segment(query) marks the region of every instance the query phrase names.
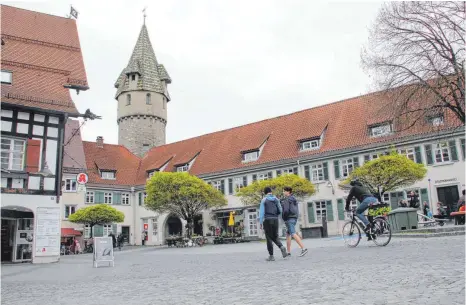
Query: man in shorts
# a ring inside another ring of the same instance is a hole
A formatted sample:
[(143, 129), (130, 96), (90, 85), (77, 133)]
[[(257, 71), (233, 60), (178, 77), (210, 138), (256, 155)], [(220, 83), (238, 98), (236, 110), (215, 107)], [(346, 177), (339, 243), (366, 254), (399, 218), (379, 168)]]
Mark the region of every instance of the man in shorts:
[(288, 256), (291, 256), (291, 237), (295, 240), (299, 246), (301, 250), (299, 256), (301, 257), (308, 253), (308, 250), (304, 246), (300, 237), (296, 232), (295, 227), (297, 223), (299, 212), (297, 199), (292, 195), (292, 187), (285, 187), (283, 193), (284, 197), (281, 202), (282, 206), (282, 217), (285, 222), (287, 230), (287, 250)]

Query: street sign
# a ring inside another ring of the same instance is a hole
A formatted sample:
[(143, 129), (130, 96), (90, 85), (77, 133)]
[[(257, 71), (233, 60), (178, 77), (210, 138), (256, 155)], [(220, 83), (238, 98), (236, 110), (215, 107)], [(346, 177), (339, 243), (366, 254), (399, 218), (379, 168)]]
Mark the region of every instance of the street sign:
[(94, 237), (94, 252), (93, 256), (94, 260), (93, 259), (94, 267), (98, 268), (97, 267), (99, 262), (107, 262), (113, 266), (114, 268), (114, 259), (113, 244), (112, 237)]
[(76, 179), (78, 184), (84, 185), (88, 182), (88, 178), (89, 179), (87, 174), (85, 173), (80, 173), (78, 174)]

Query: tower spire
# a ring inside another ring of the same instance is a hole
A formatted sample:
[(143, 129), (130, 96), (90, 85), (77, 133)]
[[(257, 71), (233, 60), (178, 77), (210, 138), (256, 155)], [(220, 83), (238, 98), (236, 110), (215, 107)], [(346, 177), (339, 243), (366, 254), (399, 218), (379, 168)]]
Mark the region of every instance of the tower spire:
[(144, 7), (143, 11), (142, 9), (143, 15), (143, 23), (145, 26), (146, 15), (147, 17), (146, 12), (147, 7), (148, 6)]

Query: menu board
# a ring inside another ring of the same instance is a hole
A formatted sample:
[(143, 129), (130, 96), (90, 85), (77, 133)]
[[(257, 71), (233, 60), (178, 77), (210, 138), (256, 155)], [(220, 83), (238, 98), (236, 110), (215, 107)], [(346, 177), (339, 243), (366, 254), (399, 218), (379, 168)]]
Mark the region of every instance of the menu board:
[(36, 220), (35, 256), (56, 256), (60, 255), (60, 207), (37, 207)]

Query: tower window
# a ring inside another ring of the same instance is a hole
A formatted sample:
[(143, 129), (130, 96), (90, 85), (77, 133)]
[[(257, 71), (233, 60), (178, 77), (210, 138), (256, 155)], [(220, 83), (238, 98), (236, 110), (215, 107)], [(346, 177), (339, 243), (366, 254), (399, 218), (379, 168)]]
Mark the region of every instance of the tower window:
[(132, 76), (132, 81), (135, 81), (135, 74), (132, 74), (131, 78)]
[(130, 105), (131, 103), (131, 96), (132, 95), (128, 94), (126, 96), (126, 105)]
[(164, 96), (162, 102), (163, 105), (163, 109), (166, 109), (166, 100)]
[(148, 93), (146, 95), (146, 103), (147, 105), (151, 105), (151, 95), (152, 94)]

